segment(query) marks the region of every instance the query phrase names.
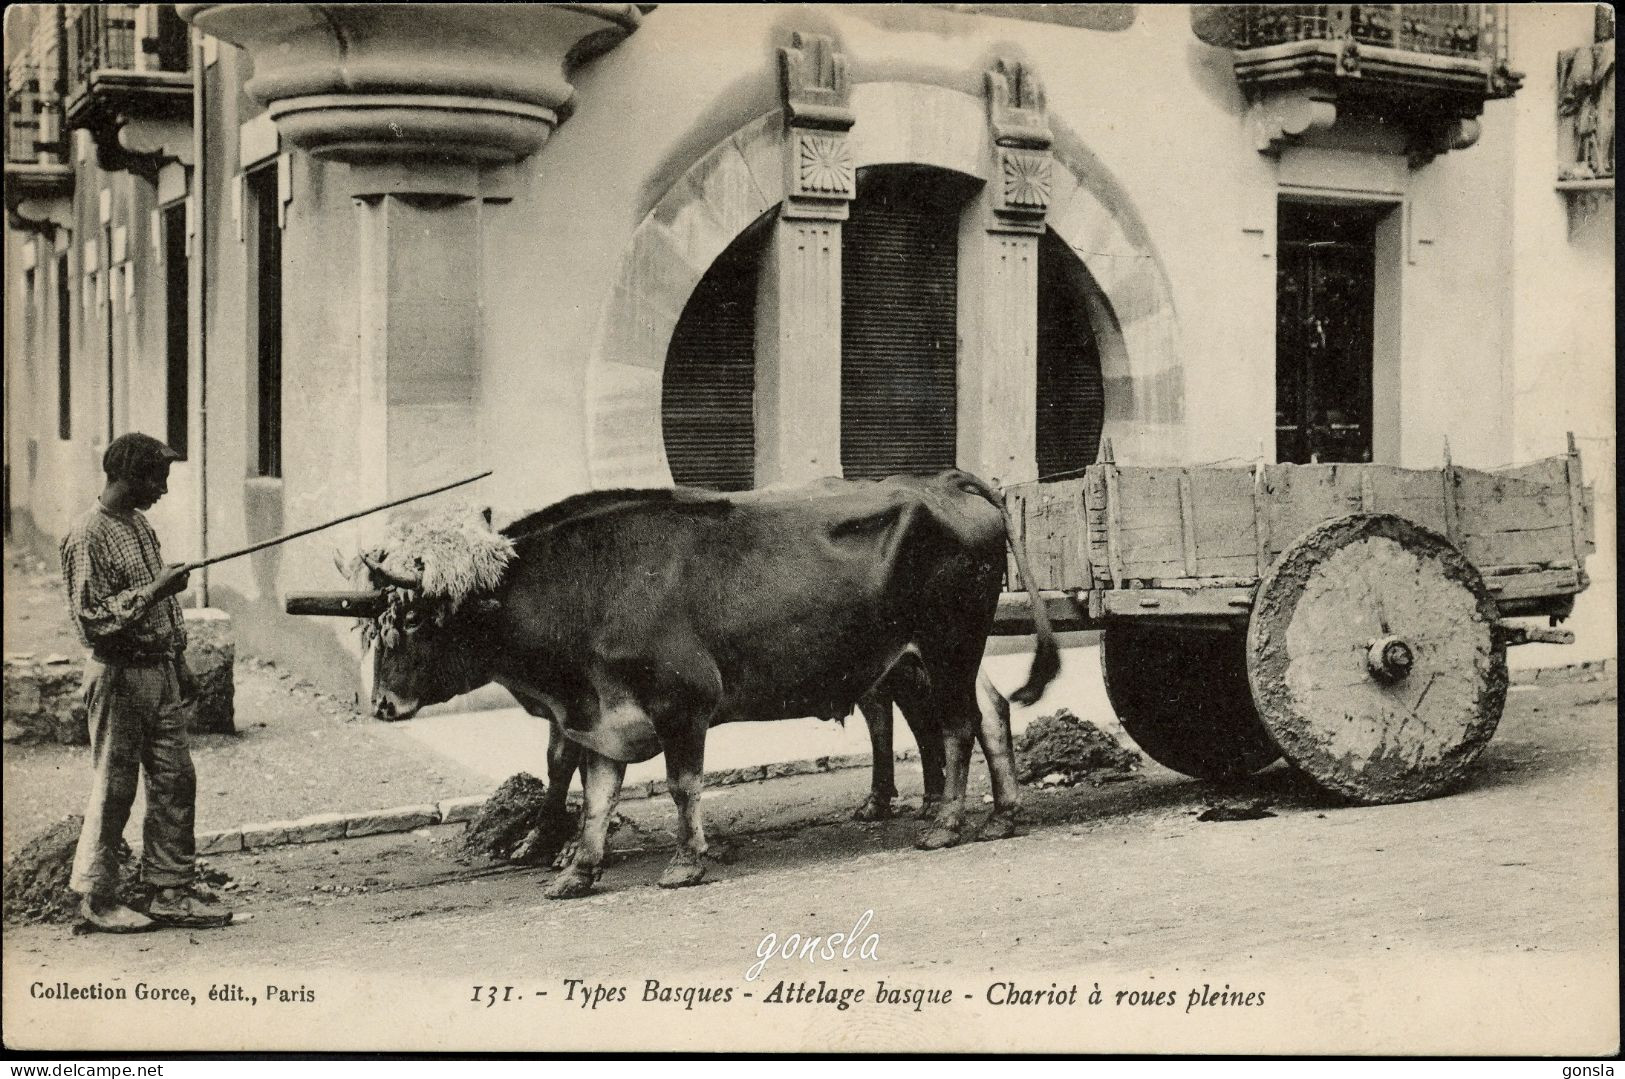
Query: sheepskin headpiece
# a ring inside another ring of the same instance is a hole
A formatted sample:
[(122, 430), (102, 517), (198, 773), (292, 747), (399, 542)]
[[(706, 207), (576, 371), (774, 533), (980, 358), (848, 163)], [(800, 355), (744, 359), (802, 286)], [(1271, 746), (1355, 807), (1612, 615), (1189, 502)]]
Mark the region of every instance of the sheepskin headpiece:
[(464, 503), (455, 503), (418, 518), (392, 521), (385, 543), (370, 556), (392, 574), (421, 579), (418, 590), (425, 596), (445, 600), (455, 609), (470, 597), (497, 588), (515, 551), (511, 540), (493, 529), (483, 515)]

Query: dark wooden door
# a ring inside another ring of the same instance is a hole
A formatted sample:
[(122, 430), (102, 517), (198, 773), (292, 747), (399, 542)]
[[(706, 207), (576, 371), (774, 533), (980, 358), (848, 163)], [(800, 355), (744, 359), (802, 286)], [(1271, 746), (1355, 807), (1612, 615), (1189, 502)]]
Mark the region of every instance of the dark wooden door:
[(1280, 462), (1371, 461), (1372, 353), (1375, 218), (1371, 214), (1282, 204), (1278, 264), (1276, 456)]

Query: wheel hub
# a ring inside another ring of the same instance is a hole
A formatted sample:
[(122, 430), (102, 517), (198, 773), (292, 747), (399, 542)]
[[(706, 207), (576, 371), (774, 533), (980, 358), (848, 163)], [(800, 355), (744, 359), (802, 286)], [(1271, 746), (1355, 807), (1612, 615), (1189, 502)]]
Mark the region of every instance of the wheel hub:
[(1387, 684), (1397, 683), (1408, 676), (1415, 662), (1415, 656), (1408, 642), (1397, 636), (1392, 635), (1372, 641), (1368, 648), (1367, 661), (1369, 669), (1374, 678)]

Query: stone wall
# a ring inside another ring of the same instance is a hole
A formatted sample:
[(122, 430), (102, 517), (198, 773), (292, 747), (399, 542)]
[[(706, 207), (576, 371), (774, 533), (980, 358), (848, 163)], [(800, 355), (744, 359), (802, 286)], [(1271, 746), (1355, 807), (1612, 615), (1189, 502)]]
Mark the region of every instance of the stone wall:
[[(26, 653), (10, 653), (4, 658), (4, 742), (31, 744), (49, 742), (84, 745), (89, 743), (83, 688), (84, 665), (82, 656), (49, 655), (41, 657)], [(192, 732), (234, 734), (234, 646), (229, 615), (213, 608), (184, 611), (189, 638), (186, 659), (199, 684), (199, 698), (188, 723)]]

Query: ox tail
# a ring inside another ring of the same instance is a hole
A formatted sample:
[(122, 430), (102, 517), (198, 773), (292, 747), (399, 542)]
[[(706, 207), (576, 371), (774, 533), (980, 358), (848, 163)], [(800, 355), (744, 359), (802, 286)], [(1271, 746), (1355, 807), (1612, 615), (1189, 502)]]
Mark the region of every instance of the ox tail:
[(1027, 682), (1012, 694), (1010, 699), (1020, 705), (1030, 705), (1038, 701), (1060, 670), (1059, 650), (1045, 603), (1031, 583), (1034, 579), (1030, 571), (1024, 546), (1019, 541), (1003, 495), (968, 475), (964, 488), (983, 497), (999, 509), (1004, 523), (1006, 540), (1015, 561), (1018, 579), (1016, 585), (1029, 594), (1036, 634), (1036, 649)]

